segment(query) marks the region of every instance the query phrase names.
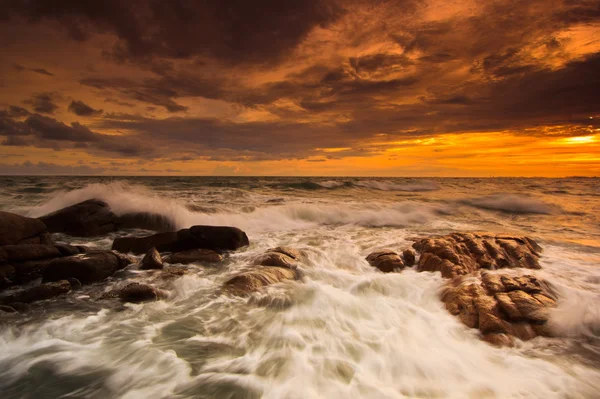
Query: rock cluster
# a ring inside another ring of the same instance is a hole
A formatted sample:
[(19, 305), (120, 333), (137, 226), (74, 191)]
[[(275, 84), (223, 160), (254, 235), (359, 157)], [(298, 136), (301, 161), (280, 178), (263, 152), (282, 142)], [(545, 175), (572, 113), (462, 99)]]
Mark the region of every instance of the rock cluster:
[(413, 266), (415, 262), (415, 254), (411, 249), (407, 249), (402, 252), (402, 256), (392, 250), (386, 249), (384, 250), (377, 251), (368, 255), (366, 259), (370, 265), (377, 268), (383, 272), (388, 273), (396, 271), (400, 271), (407, 266)]

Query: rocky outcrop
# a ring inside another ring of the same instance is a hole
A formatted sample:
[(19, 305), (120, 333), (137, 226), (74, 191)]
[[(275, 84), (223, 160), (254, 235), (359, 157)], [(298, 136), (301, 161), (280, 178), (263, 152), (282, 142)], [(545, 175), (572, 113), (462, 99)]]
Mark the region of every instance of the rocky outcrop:
[(180, 252), (195, 249), (208, 249), (219, 252), (238, 249), (238, 248), (249, 245), (248, 237), (243, 231), (235, 227), (223, 226), (193, 226), (188, 229), (182, 229), (177, 232), (161, 233), (145, 237), (126, 237), (114, 239), (112, 249), (124, 253), (130, 252), (137, 254), (146, 253), (150, 248), (154, 247), (160, 252)]
[(158, 251), (153, 247), (147, 252), (140, 263), (140, 269), (142, 270), (159, 269), (163, 269), (163, 263), (160, 255)]
[(300, 278), (300, 276), (297, 270), (286, 267), (262, 266), (258, 266), (246, 272), (241, 273), (228, 280), (224, 285), (224, 287), (227, 291), (236, 295), (245, 295), (257, 291), (266, 286), (287, 280), (296, 280)]
[(223, 261), (223, 256), (215, 251), (208, 249), (194, 249), (192, 250), (184, 251), (175, 253), (170, 255), (165, 258), (165, 262), (173, 264), (187, 264), (199, 262), (208, 263), (218, 263)]
[(532, 239), (523, 236), (499, 235), (480, 233), (455, 233), (441, 237), (424, 239), (416, 242), (413, 246), (420, 254), (417, 271), (440, 271), (443, 277), (450, 278), (468, 274), (482, 269), (493, 270), (504, 268), (519, 268), (540, 269), (538, 260), (541, 249)]
[(83, 284), (88, 284), (104, 280), (119, 270), (131, 263), (131, 260), (126, 257), (113, 252), (90, 252), (85, 254), (54, 259), (46, 267), (42, 274), (44, 282), (48, 282), (57, 281), (69, 278), (76, 278)]
[(111, 211), (109, 205), (102, 201), (95, 199), (91, 199), (65, 208), (39, 218), (47, 227), (50, 232), (62, 233), (74, 236), (85, 237), (91, 237), (105, 234), (122, 229), (139, 228), (160, 231), (168, 231), (173, 229), (174, 225), (171, 220), (164, 216), (160, 215), (142, 212), (130, 213), (118, 216)]
[(552, 334), (546, 323), (548, 319), (548, 310), (556, 306), (556, 297), (550, 286), (545, 282), (530, 275), (514, 276), (485, 272), (473, 276), (457, 278), (451, 281), (444, 290), (442, 294), (442, 300), (450, 313), (458, 317), (468, 327), (479, 329), (485, 340), (495, 344), (510, 344), (513, 336), (522, 340), (528, 340), (539, 335), (548, 336)]
[(287, 247), (277, 247), (271, 249), (259, 256), (254, 260), (254, 265), (270, 266), (291, 268), (293, 269), (297, 268), (298, 264), (304, 257), (301, 251)]
[(393, 251), (389, 250), (380, 250), (372, 253), (368, 255), (366, 259), (368, 263), (372, 266), (377, 268), (385, 273), (389, 273), (395, 271), (401, 271), (405, 266), (405, 265), (402, 259), (398, 254)]
[(30, 287), (13, 294), (0, 298), (0, 303), (7, 305), (9, 305), (15, 302), (22, 303), (31, 303), (31, 302), (49, 299), (69, 292), (72, 288), (71, 283), (66, 280), (60, 280), (60, 281), (42, 284), (36, 286)]
[(26, 244), (48, 244), (49, 237), (47, 228), (45, 224), (39, 220), (22, 216), (16, 214), (0, 211), (0, 246)]

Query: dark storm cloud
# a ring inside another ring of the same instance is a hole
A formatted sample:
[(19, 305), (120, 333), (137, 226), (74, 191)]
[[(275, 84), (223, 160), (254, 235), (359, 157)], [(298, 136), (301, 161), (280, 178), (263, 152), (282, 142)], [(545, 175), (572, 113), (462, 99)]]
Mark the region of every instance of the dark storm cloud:
[(93, 116), (102, 114), (103, 110), (97, 110), (89, 106), (83, 102), (74, 100), (71, 103), (68, 108), (69, 111), (79, 116)]
[(37, 73), (49, 76), (55, 76), (54, 74), (50, 72), (43, 68), (34, 68), (30, 70)]
[(53, 114), (59, 107), (55, 102), (58, 96), (54, 93), (47, 92), (37, 94), (32, 98), (25, 101), (25, 104), (31, 105), (34, 111), (38, 113)]
[(247, 1), (235, 0), (209, 0), (201, 2), (186, 0), (129, 1), (111, 0), (96, 2), (85, 2), (69, 0), (54, 2), (42, 0), (9, 0), (4, 11), (34, 21), (50, 19), (59, 21), (74, 40), (85, 40), (96, 31), (111, 31), (121, 39), (114, 51), (115, 55), (122, 58), (142, 58), (148, 56), (157, 56), (175, 58), (186, 58), (194, 56), (212, 56), (229, 63), (255, 62), (268, 63), (290, 52), (308, 33), (314, 26), (326, 26), (343, 14), (342, 9), (333, 1), (314, 0), (296, 1), (264, 0)]
[(61, 165), (53, 163), (43, 162), (33, 163), (29, 161), (26, 161), (22, 163), (8, 164), (0, 163), (0, 175), (90, 175), (101, 174), (105, 172), (105, 169), (83, 165), (72, 166), (68, 165)]

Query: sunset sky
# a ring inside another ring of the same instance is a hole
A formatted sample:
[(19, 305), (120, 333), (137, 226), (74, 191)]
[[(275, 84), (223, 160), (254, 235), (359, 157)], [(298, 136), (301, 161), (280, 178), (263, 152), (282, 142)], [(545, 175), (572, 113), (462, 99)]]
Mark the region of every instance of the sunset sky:
[(475, 176), (600, 176), (600, 0), (381, 1), (189, 0), (113, 0), (89, 2), (73, 0), (0, 0), (0, 174), (212, 175)]

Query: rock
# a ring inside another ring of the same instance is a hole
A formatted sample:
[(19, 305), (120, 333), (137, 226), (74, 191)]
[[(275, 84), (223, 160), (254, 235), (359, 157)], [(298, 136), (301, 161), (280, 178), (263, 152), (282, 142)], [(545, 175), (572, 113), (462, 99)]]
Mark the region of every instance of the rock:
[(48, 231), (45, 224), (39, 220), (22, 216), (16, 214), (0, 211), (0, 246), (9, 245), (16, 245), (21, 243), (40, 244), (41, 236), (47, 237), (47, 235), (43, 235)]
[(195, 249), (210, 249), (218, 252), (226, 250), (234, 250), (244, 246), (249, 245), (248, 238), (244, 232), (234, 227), (220, 226), (192, 226), (191, 228), (179, 230), (178, 232), (172, 232), (160, 233), (145, 237), (124, 237), (115, 239), (113, 243), (112, 249), (124, 253), (130, 252), (137, 254), (146, 253), (150, 248), (154, 247), (160, 252), (171, 252), (175, 253)]
[(115, 239), (111, 249), (124, 253), (142, 254), (148, 252), (151, 248), (155, 248), (160, 252), (171, 251), (171, 249), (177, 241), (178, 237), (176, 232), (166, 232), (144, 237), (123, 237)]
[(15, 283), (20, 284), (24, 284), (41, 277), (44, 271), (47, 267), (53, 260), (58, 258), (50, 258), (46, 259), (42, 259), (23, 262), (13, 264), (16, 272), (16, 279)]
[(368, 255), (366, 259), (370, 265), (377, 268), (385, 273), (402, 270), (405, 266), (404, 262), (398, 254), (390, 250), (380, 250), (372, 253)]
[(277, 247), (271, 249), (259, 256), (254, 261), (254, 265), (270, 266), (283, 267), (295, 269), (299, 261), (303, 258), (303, 254), (299, 251), (293, 248), (285, 247)]
[(116, 215), (110, 211), (109, 205), (102, 201), (94, 199), (92, 199), (64, 208), (45, 216), (38, 218), (47, 226), (49, 231), (62, 233), (74, 236), (87, 237), (102, 235), (116, 230)]
[(415, 264), (416, 256), (414, 251), (410, 249), (405, 249), (402, 253), (402, 257), (405, 265), (409, 267), (411, 267)]
[(23, 245), (6, 245), (0, 247), (0, 263), (10, 263), (58, 257), (62, 256), (61, 252), (53, 245), (29, 244)]
[(160, 255), (158, 251), (153, 247), (145, 254), (140, 264), (140, 270), (160, 269), (164, 268), (163, 267), (163, 263)]
[(186, 251), (179, 252), (172, 254), (165, 258), (165, 262), (173, 264), (188, 264), (196, 262), (217, 263), (222, 262), (223, 256), (216, 252), (209, 249), (194, 249)]
[(71, 286), (69, 282), (65, 280), (42, 284), (28, 288), (11, 295), (0, 298), (0, 302), (6, 304), (10, 304), (14, 302), (27, 303), (48, 299), (67, 293), (71, 290)]
[(167, 293), (154, 287), (145, 284), (135, 283), (131, 283), (126, 286), (119, 291), (118, 296), (122, 302), (128, 302), (139, 303), (149, 301), (155, 301), (166, 298), (168, 295)]
[(134, 213), (128, 213), (114, 219), (118, 229), (132, 229), (136, 228), (141, 229), (154, 230), (160, 232), (165, 232), (174, 231), (177, 226), (166, 216), (144, 212), (138, 212)]
[(16, 273), (14, 266), (8, 264), (0, 265), (0, 289), (7, 287), (15, 283), (17, 278)]
[(226, 282), (224, 286), (228, 291), (237, 295), (244, 295), (259, 290), (264, 287), (273, 284), (286, 280), (296, 280), (300, 277), (296, 270), (285, 267), (267, 266), (260, 266), (248, 271), (238, 274)]
[(56, 281), (71, 278), (76, 278), (83, 284), (88, 284), (106, 279), (119, 270), (125, 267), (132, 261), (113, 252), (88, 252), (90, 253), (55, 259), (50, 262), (43, 272), (43, 282)]
[(76, 255), (80, 253), (84, 253), (86, 251), (81, 251), (80, 247), (66, 244), (55, 244), (56, 249), (60, 252), (62, 256), (71, 256)]
[(4, 305), (0, 305), (0, 311), (2, 312), (9, 313), (13, 313), (17, 312), (17, 310), (10, 306)]
[[(492, 343), (509, 342), (502, 335), (527, 340), (539, 335), (552, 335), (546, 324), (548, 320), (548, 310), (556, 306), (555, 294), (547, 283), (529, 275), (515, 277), (484, 272), (481, 276), (477, 276), (453, 279), (447, 285), (442, 294), (442, 300), (451, 314), (458, 316), (463, 323), (469, 327), (479, 329), (487, 341)], [(514, 284), (519, 281), (519, 285)]]
[(504, 235), (465, 233), (454, 233), (443, 237), (423, 239), (417, 242), (412, 246), (421, 254), (416, 270), (423, 271), (440, 271), (443, 277), (450, 278), (468, 274), (481, 269), (495, 270), (502, 268), (523, 268), (536, 269), (540, 268), (538, 261), (540, 248), (532, 239), (522, 236), (512, 236)]

